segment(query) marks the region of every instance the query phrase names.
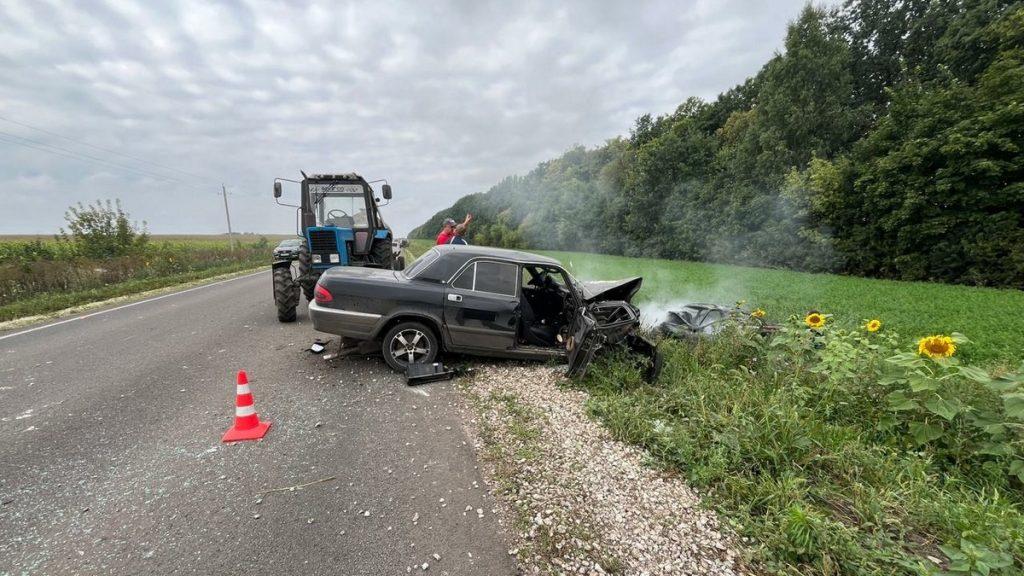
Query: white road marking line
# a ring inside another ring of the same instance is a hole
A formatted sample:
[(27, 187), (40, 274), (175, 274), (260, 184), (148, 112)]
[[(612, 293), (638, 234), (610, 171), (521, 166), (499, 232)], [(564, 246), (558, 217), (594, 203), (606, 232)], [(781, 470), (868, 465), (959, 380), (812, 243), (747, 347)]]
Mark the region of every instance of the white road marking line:
[(0, 340), (4, 340), (10, 338), (37, 331), (104, 314), (170, 297), (175, 296), (241, 279), (247, 278), (266, 273), (266, 270), (254, 273), (207, 284), (197, 286), (183, 290), (162, 295), (112, 308), (99, 311), (75, 317), (52, 323), (39, 326), (5, 335), (0, 336)]

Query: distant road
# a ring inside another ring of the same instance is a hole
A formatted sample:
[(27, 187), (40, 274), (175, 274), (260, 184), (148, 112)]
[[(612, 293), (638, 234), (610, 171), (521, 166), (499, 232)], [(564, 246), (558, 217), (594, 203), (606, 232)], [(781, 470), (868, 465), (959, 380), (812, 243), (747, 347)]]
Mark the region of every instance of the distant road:
[[(338, 359), (327, 362), (305, 350), (316, 336), (303, 309), (297, 324), (278, 324), (272, 306), (269, 274), (261, 273), (39, 328), (0, 333), (0, 574), (402, 574), (427, 562), (432, 574), (513, 574), (515, 568), (465, 434), (450, 383), (409, 388), (378, 359)], [(219, 442), (233, 415), (234, 371), (247, 369), (260, 415), (274, 424), (264, 441), (227, 446)], [(331, 477), (337, 478), (293, 491), (261, 492)]]

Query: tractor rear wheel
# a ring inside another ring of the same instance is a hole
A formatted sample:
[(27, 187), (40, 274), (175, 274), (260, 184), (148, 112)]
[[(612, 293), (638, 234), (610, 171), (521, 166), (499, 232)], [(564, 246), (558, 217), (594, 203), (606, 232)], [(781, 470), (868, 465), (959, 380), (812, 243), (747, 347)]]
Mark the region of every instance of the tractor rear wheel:
[(299, 301), (299, 291), (298, 286), (292, 277), (290, 266), (281, 266), (273, 269), (273, 289), (274, 299), (277, 310), (278, 320), (282, 322), (294, 322), (297, 316), (296, 311)]
[[(298, 266), (298, 277), (301, 278), (309, 274), (312, 268), (311, 254), (304, 241), (299, 249), (297, 258)], [(310, 282), (304, 282), (299, 284), (306, 298), (307, 302), (312, 302), (314, 298), (314, 283)]]
[(381, 267), (391, 269), (393, 264), (392, 262), (394, 254), (390, 239), (375, 240), (371, 250), (371, 260)]

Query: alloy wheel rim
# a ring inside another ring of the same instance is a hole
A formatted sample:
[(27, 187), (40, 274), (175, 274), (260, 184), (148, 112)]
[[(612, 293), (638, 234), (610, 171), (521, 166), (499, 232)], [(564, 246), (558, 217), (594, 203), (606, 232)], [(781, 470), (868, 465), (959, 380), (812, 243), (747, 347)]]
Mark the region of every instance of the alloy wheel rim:
[(430, 346), (429, 341), (423, 332), (415, 329), (407, 329), (399, 332), (392, 338), (390, 345), (390, 351), (394, 359), (400, 363), (405, 364), (413, 364), (425, 357), (430, 353)]

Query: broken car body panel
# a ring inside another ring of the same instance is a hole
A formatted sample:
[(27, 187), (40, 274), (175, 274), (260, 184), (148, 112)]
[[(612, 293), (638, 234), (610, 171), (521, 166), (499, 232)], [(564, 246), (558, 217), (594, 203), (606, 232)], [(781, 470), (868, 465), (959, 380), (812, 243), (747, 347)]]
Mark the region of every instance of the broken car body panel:
[(588, 302), (599, 300), (620, 300), (629, 302), (632, 298), (640, 289), (642, 282), (642, 277), (633, 277), (628, 279), (613, 281), (590, 281), (581, 283), (584, 300)]
[(400, 322), (420, 322), (435, 332), (443, 351), (477, 355), (529, 359), (567, 358), (570, 375), (582, 374), (601, 347), (620, 342), (639, 327), (639, 312), (630, 302), (643, 280), (635, 277), (624, 281), (580, 284), (556, 260), (527, 252), (482, 247), (478, 246), (435, 246), (401, 272), (368, 268), (336, 267), (325, 272), (317, 283), (332, 295), (331, 301), (309, 303), (314, 329), (361, 341), (379, 340), (388, 329)]

